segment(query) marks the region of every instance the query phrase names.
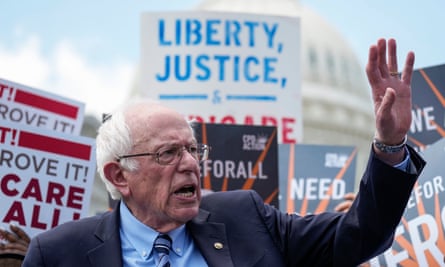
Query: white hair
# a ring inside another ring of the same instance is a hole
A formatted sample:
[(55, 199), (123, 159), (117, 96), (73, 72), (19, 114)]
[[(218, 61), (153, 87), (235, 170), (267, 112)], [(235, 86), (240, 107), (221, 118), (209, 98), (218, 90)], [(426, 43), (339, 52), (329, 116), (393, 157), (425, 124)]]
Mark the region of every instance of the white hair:
[[(146, 106), (155, 107), (160, 105), (160, 103), (154, 100), (145, 98), (134, 98), (111, 114), (107, 115), (105, 120), (99, 128), (96, 140), (96, 152), (97, 170), (109, 193), (112, 199), (120, 199), (121, 195), (115, 186), (105, 177), (104, 170), (104, 166), (109, 162), (117, 160), (118, 156), (128, 154), (132, 150), (134, 143), (133, 137), (131, 135), (131, 130), (127, 122), (126, 114), (131, 110), (140, 106)], [(119, 161), (120, 165), (125, 169), (129, 171), (136, 171), (139, 167), (138, 162), (132, 158), (124, 158)], [(192, 121), (189, 124), (193, 133)]]
[[(118, 156), (128, 154), (131, 150), (133, 146), (133, 141), (130, 129), (126, 121), (126, 114), (129, 110), (137, 105), (158, 105), (159, 103), (153, 100), (137, 98), (130, 101), (112, 113), (107, 115), (105, 120), (99, 128), (96, 140), (96, 150), (97, 170), (108, 191), (113, 199), (120, 199), (121, 195), (114, 185), (105, 177), (104, 170), (104, 166), (111, 161), (116, 161)], [(128, 158), (119, 160), (122, 167), (130, 171), (135, 171), (139, 167), (135, 159)]]

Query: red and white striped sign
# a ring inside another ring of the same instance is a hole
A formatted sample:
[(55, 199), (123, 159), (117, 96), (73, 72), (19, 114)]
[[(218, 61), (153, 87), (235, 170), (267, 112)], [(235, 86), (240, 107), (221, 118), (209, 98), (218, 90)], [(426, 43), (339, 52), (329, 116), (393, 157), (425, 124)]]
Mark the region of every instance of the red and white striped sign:
[(54, 94), (41, 90), (9, 81), (0, 79), (0, 121), (9, 121), (60, 132), (78, 135), (81, 131), (84, 115), (84, 104), (80, 102)]

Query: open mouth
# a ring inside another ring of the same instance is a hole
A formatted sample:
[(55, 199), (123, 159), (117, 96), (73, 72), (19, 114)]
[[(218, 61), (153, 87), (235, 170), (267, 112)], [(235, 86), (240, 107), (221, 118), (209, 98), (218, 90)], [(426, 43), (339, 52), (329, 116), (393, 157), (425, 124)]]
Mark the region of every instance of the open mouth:
[(175, 190), (175, 195), (182, 197), (190, 198), (194, 196), (196, 191), (195, 187), (191, 185), (186, 185), (188, 186), (185, 186), (176, 191)]

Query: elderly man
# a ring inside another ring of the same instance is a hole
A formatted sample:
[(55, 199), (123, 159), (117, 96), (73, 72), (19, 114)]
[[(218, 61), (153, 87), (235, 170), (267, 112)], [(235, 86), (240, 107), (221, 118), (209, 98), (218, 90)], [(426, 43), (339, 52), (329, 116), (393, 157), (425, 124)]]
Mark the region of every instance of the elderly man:
[(399, 222), (413, 186), (425, 163), (405, 142), (411, 119), (411, 90), (410, 85), (414, 61), (414, 53), (408, 53), (402, 76), (398, 75), (395, 40), (381, 40), (370, 48), (367, 73), (372, 89), (376, 120), (376, 132), (368, 165), (361, 182), (360, 189), (355, 201), (346, 213), (334, 212), (302, 217), (294, 214), (286, 214), (268, 205), (253, 191), (237, 191), (212, 193), (201, 199), (199, 162), (207, 158), (210, 149), (205, 145), (197, 143), (191, 127), (180, 113), (154, 102), (139, 102), (131, 104), (112, 114), (111, 118), (102, 124), (97, 137), (97, 157), (98, 169), (111, 195), (121, 200), (116, 209), (101, 215), (67, 223), (33, 238), (23, 266), (171, 266), (242, 266), (355, 266), (382, 252), (391, 245), (395, 229)]

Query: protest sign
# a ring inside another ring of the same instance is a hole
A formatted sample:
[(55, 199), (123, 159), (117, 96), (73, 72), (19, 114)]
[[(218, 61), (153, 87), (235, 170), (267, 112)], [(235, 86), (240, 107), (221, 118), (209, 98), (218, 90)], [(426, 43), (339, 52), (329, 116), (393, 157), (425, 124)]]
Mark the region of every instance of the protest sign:
[(0, 121), (9, 121), (39, 128), (43, 128), (59, 132), (78, 135), (80, 134), (84, 117), (84, 104), (80, 102), (27, 86), (6, 80), (0, 79)]
[(205, 161), (201, 166), (202, 188), (209, 191), (224, 191), (240, 189), (252, 189), (258, 192), (266, 203), (273, 205), (278, 207), (278, 167), (276, 127), (268, 126), (252, 126), (232, 125), (199, 123), (195, 125), (195, 129), (198, 142), (204, 143), (211, 146), (209, 160)]
[(159, 100), (182, 113), (189, 119), (194, 119), (199, 122), (246, 125), (278, 126), (278, 143), (295, 143), (301, 140), (302, 133), (300, 60), (300, 23), (299, 18), (236, 13), (195, 11), (197, 12), (182, 12), (144, 13), (142, 17), (140, 88), (142, 94)]
[(415, 186), (407, 205), (405, 212), (399, 225), (396, 230), (395, 239), (391, 248), (382, 255), (371, 260), (371, 266), (383, 266), (392, 267), (401, 266), (412, 267), (435, 266), (445, 266), (444, 258), (445, 252), (445, 175), (445, 139), (443, 138), (424, 150), (424, 158), (427, 163)]
[(290, 213), (296, 212), (301, 215), (311, 214), (315, 214), (326, 211), (334, 211), (335, 206), (344, 200), (344, 195), (350, 192), (354, 192), (356, 157), (357, 151), (354, 147), (346, 146), (312, 145), (306, 144), (279, 144), (279, 156), (280, 210)]
[(95, 156), (94, 139), (78, 136), (62, 134), (47, 130), (41, 129), (37, 132), (35, 127), (30, 127), (23, 124), (1, 121), (0, 126), (0, 226), (7, 228), (7, 224), (14, 223), (22, 228), (31, 236), (54, 227), (64, 222), (81, 218), (88, 214), (90, 199), (95, 173)]
[(426, 68), (415, 70), (412, 79), (412, 96), (413, 100), (412, 113), (412, 122), (410, 130), (408, 134), (408, 143), (418, 150), (423, 150), (428, 146), (445, 137), (445, 69), (445, 65), (439, 65)]

